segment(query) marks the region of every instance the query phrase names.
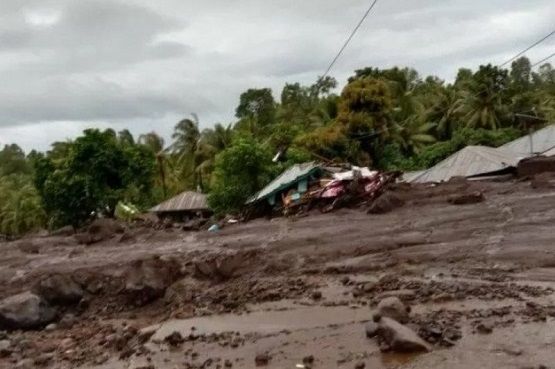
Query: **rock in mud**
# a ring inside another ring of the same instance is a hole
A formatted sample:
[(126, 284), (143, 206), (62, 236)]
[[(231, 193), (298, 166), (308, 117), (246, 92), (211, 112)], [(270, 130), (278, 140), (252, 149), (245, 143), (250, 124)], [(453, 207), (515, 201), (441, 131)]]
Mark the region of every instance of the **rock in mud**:
[(127, 243), (136, 242), (136, 238), (132, 233), (128, 231), (125, 231), (118, 237), (117, 242), (120, 243)]
[(174, 283), (170, 286), (167, 289), (164, 296), (164, 300), (167, 304), (180, 305), (192, 302), (198, 292), (198, 283), (194, 283), (194, 281), (189, 278), (185, 278)]
[(476, 331), (481, 334), (488, 334), (492, 333), (493, 329), (492, 325), (488, 323), (484, 322), (480, 323), (476, 326)]
[(173, 332), (164, 338), (164, 341), (170, 345), (171, 346), (175, 346), (173, 347), (180, 345), (185, 342), (185, 340), (181, 334), (179, 332), (175, 331)]
[(366, 366), (367, 365), (363, 362), (359, 362), (355, 365), (355, 369), (364, 369)]
[(75, 316), (76, 315), (74, 315), (70, 313), (66, 313), (58, 323), (58, 327), (62, 329), (69, 329), (73, 327), (77, 320)]
[(401, 323), (407, 323), (409, 319), (410, 307), (406, 306), (398, 297), (388, 297), (381, 300), (377, 306), (376, 311), (377, 315), (393, 319)]
[(267, 352), (263, 352), (265, 353), (258, 353), (255, 358), (255, 365), (258, 366), (266, 366), (270, 362), (271, 358), (270, 354)]
[(390, 318), (382, 317), (379, 322), (378, 335), (388, 347), (390, 349), (397, 352), (427, 352), (431, 351), (431, 347), (411, 329)]
[(20, 251), (24, 253), (31, 254), (39, 254), (40, 250), (40, 246), (36, 244), (31, 241), (25, 240), (24, 240), (17, 243), (17, 246)]
[(412, 290), (407, 289), (403, 289), (399, 290), (385, 291), (377, 296), (378, 299), (384, 299), (390, 297), (396, 297), (403, 301), (411, 301), (415, 299), (416, 297), (416, 293)]
[(362, 291), (366, 293), (370, 293), (371, 292), (376, 288), (377, 284), (376, 282), (365, 282), (361, 287)]
[(313, 293), (312, 291), (311, 298), (314, 300), (320, 300), (322, 299), (322, 295), (321, 291), (314, 291)]
[(15, 366), (16, 369), (31, 369), (35, 368), (35, 365), (34, 360), (27, 358), (25, 359), (23, 359), (17, 362)]
[(81, 287), (68, 275), (55, 274), (39, 281), (34, 288), (34, 292), (38, 295), (42, 297), (51, 304), (68, 305), (77, 304), (82, 298), (84, 293)]
[(42, 298), (30, 292), (26, 292), (6, 298), (0, 302), (0, 329), (5, 329), (9, 330), (18, 329), (30, 329), (39, 328), (53, 321), (56, 316), (56, 311)]
[(379, 326), (376, 322), (370, 321), (365, 324), (365, 333), (367, 338), (372, 338), (376, 336), (378, 334)]
[(140, 344), (143, 344), (150, 340), (151, 337), (156, 333), (156, 329), (151, 327), (147, 327), (139, 331), (137, 337)]
[(116, 235), (124, 232), (124, 228), (116, 220), (112, 219), (105, 218), (101, 218), (95, 220), (88, 226), (84, 232), (79, 233), (75, 235), (75, 237), (79, 243), (87, 244), (87, 245), (100, 242), (106, 240), (110, 239)]
[(456, 195), (449, 197), (448, 202), (454, 205), (462, 205), (479, 203), (485, 201), (485, 197), (482, 192), (477, 191), (475, 192), (462, 194), (460, 195)]
[(163, 260), (159, 257), (146, 260), (139, 260), (133, 263), (126, 273), (125, 280), (125, 291), (130, 298), (132, 303), (139, 306), (143, 305), (163, 296), (166, 290), (180, 275), (180, 266), (173, 260)]
[(370, 206), (366, 213), (371, 214), (384, 214), (390, 212), (395, 209), (401, 207), (405, 204), (404, 200), (399, 197), (399, 196), (392, 192), (386, 192), (375, 200)]
[(65, 226), (61, 228), (55, 230), (50, 233), (53, 236), (70, 236), (74, 234), (74, 228), (71, 226)]
[(214, 255), (210, 255), (202, 259), (195, 261), (196, 274), (205, 277), (223, 280), (233, 277), (238, 269), (244, 264), (246, 257), (245, 253), (236, 252), (238, 253), (223, 253)]
[(4, 339), (5, 340), (0, 340), (0, 358), (9, 356), (12, 352), (11, 345), (11, 341)]
[(314, 362), (314, 356), (312, 355), (307, 355), (309, 356), (305, 356), (302, 361), (305, 366), (312, 366)]

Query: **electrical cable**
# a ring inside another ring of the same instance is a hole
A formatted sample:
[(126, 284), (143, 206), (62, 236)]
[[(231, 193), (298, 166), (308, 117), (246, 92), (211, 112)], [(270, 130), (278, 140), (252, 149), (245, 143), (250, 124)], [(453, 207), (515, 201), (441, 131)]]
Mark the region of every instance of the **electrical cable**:
[(372, 10), (375, 6), (379, 0), (374, 0), (366, 11), (363, 16), (354, 29), (341, 48), (328, 67), (325, 72), (319, 80), (323, 80), (329, 73), (342, 54), (361, 26)]

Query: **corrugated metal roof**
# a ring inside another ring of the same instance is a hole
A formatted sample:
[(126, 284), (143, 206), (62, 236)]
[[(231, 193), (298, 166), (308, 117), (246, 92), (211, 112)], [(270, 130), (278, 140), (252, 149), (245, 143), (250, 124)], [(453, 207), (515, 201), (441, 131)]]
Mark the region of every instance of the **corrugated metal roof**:
[(426, 170), (418, 170), (420, 171), (416, 171), (404, 172), (401, 178), (401, 181), (406, 182), (414, 182), (415, 180), (426, 172)]
[(515, 167), (518, 163), (518, 158), (512, 153), (502, 149), (482, 146), (467, 146), (436, 165), (409, 181), (418, 183), (446, 181), (453, 177), (458, 176), (469, 177), (484, 174), (493, 173), (511, 167)]
[(555, 154), (555, 148), (551, 149), (543, 153), (542, 155), (550, 157), (548, 156), (554, 156)]
[(190, 191), (185, 191), (174, 197), (169, 199), (154, 207), (149, 210), (152, 212), (162, 212), (185, 211), (210, 210), (207, 201), (207, 196), (201, 193)]
[(255, 202), (267, 197), (288, 187), (294, 183), (316, 171), (321, 169), (320, 165), (319, 165), (314, 162), (308, 162), (306, 163), (298, 164), (294, 165), (286, 170), (277, 177), (269, 184), (247, 201), (247, 204)]
[(521, 158), (533, 156), (536, 154), (541, 154), (551, 149), (555, 148), (555, 123), (548, 126), (533, 133), (510, 142), (500, 147), (502, 149), (513, 152)]

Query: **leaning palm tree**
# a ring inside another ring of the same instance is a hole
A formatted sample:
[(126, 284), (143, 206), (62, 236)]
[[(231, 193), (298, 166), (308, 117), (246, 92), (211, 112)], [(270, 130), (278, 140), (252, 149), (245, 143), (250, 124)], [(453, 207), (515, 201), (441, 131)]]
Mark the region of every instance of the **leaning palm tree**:
[(470, 91), (464, 91), (459, 101), (459, 106), (456, 110), (457, 113), (461, 113), (463, 117), (463, 121), (467, 127), (474, 128), (484, 128), (494, 130), (500, 127), (501, 121), (506, 114), (505, 109), (497, 93), (487, 88), (486, 88), (481, 92), (476, 94)]
[(424, 146), (434, 143), (436, 139), (431, 133), (436, 126), (436, 124), (425, 120), (426, 114), (424, 113), (412, 115), (400, 123), (396, 123), (393, 135), (394, 140), (399, 143), (404, 152), (411, 154), (418, 154)]
[(166, 157), (167, 151), (164, 147), (165, 142), (163, 138), (153, 131), (149, 133), (140, 135), (138, 139), (138, 143), (145, 146), (149, 147), (154, 153), (156, 157), (157, 164), (159, 175), (159, 180), (162, 187), (164, 197), (167, 197), (167, 193), (166, 172), (165, 168), (166, 164)]
[(423, 103), (409, 92), (403, 96), (399, 101), (399, 106), (394, 109), (394, 115), (395, 123), (392, 135), (394, 140), (400, 145), (404, 152), (412, 155), (418, 153), (425, 145), (436, 142), (436, 138), (431, 134), (436, 125), (428, 120), (428, 115)]
[(192, 119), (186, 118), (177, 123), (174, 129), (174, 133), (172, 135), (173, 142), (172, 147), (173, 152), (179, 155), (193, 155), (197, 149), (200, 137), (199, 122), (198, 116), (196, 114), (192, 114)]
[(437, 138), (444, 140), (451, 138), (452, 135), (456, 128), (455, 125), (458, 122), (460, 114), (458, 112), (461, 103), (458, 92), (452, 88), (447, 88), (439, 91), (434, 97), (435, 102), (426, 110), (427, 120), (436, 124), (435, 130)]
[(218, 122), (213, 128), (204, 129), (201, 133), (195, 154), (195, 170), (200, 183), (202, 183), (205, 187), (210, 181), (210, 174), (213, 170), (215, 162), (216, 155), (231, 145), (233, 133), (232, 125), (224, 126)]

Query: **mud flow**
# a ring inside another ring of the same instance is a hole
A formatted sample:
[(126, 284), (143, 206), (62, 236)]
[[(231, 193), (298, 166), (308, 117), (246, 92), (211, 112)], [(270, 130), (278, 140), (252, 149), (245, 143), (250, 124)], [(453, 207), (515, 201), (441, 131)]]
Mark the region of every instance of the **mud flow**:
[(343, 209), (323, 215), (317, 211), (301, 217), (258, 219), (247, 223), (230, 225), (215, 233), (184, 231), (176, 226), (164, 229), (102, 221), (87, 232), (63, 232), (0, 244), (0, 368), (103, 368), (107, 369), (240, 368), (520, 368), (555, 368), (555, 187), (522, 180), (502, 182), (454, 182), (438, 185), (393, 185), (385, 195), (401, 199), (398, 205), (370, 215), (365, 209)]

